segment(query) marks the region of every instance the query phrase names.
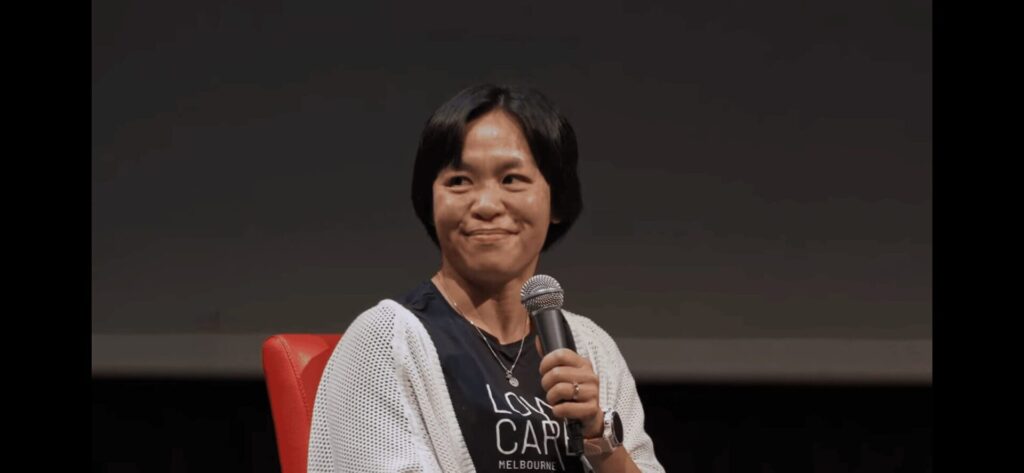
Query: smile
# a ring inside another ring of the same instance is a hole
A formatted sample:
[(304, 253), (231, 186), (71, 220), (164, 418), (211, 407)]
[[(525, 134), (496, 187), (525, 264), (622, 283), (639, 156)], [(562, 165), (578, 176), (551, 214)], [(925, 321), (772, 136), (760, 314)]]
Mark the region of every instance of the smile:
[(468, 239), (481, 242), (491, 242), (500, 240), (508, 237), (514, 235), (514, 233), (503, 230), (483, 230), (471, 232), (466, 235)]

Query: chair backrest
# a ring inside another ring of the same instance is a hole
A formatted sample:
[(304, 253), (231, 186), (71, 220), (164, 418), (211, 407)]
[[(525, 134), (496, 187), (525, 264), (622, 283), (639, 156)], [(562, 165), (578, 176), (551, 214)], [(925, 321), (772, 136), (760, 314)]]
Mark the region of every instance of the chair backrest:
[(306, 473), (310, 429), (314, 404), (319, 382), (327, 362), (340, 339), (342, 334), (277, 334), (267, 338), (262, 345), (262, 363), (270, 401), (282, 473)]

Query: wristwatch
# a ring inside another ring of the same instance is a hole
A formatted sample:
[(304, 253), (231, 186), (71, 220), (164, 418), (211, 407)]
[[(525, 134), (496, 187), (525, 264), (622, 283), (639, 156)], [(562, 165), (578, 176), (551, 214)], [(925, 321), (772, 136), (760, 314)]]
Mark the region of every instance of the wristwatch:
[(600, 455), (609, 453), (622, 444), (623, 436), (623, 428), (621, 420), (617, 412), (613, 410), (604, 410), (603, 423), (603, 431), (601, 437), (584, 440), (584, 455)]

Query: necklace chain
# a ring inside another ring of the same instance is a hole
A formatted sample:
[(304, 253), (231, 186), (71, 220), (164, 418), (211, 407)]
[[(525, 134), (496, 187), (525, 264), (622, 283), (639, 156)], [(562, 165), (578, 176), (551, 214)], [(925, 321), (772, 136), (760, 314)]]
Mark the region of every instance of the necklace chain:
[[(527, 336), (522, 339), (520, 345), (517, 355), (511, 366), (507, 369), (504, 364), (500, 359), (488, 341), (479, 327), (468, 317), (462, 312), (457, 303), (453, 298), (448, 298), (456, 312), (471, 324), (476, 330), (485, 344), (496, 360), (505, 372), (506, 378), (510, 383), (514, 387), (518, 386), (518, 380), (514, 377), (512, 373), (521, 356), (524, 343)], [(441, 281), (446, 293), (450, 294), (443, 274), (441, 274)]]

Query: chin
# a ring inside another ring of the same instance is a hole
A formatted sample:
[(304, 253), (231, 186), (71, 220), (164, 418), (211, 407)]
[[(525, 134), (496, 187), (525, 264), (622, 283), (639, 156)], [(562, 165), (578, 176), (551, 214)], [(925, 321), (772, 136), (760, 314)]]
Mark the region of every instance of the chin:
[(528, 265), (524, 265), (516, 264), (507, 258), (489, 258), (485, 256), (472, 259), (467, 269), (469, 269), (474, 278), (479, 282), (496, 284), (498, 283), (503, 284), (515, 278), (520, 277)]
[(517, 272), (512, 270), (508, 262), (490, 261), (475, 261), (469, 265), (469, 268), (474, 275), (480, 278), (490, 280), (506, 279)]

